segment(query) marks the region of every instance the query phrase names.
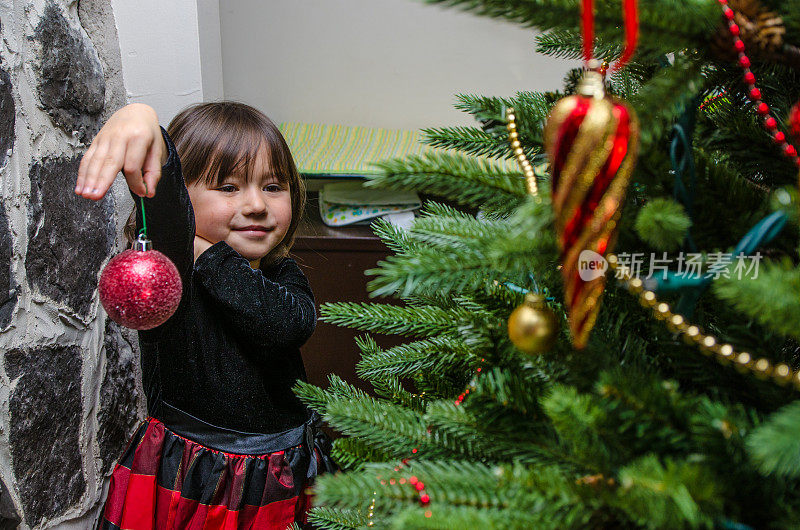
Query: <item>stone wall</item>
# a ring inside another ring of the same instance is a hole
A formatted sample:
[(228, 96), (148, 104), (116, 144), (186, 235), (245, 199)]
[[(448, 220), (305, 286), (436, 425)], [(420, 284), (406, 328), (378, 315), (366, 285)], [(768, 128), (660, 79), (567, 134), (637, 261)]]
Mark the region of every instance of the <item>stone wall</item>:
[(109, 321), (98, 302), (96, 287), (99, 272), (110, 257), (121, 250), (117, 228), (127, 214), (115, 210), (128, 199), (122, 178), (104, 200), (94, 203), (72, 194), (80, 157), (104, 120), (126, 100), (111, 0), (0, 0), (0, 227), (0, 528), (92, 528), (111, 469), (143, 413), (135, 335)]

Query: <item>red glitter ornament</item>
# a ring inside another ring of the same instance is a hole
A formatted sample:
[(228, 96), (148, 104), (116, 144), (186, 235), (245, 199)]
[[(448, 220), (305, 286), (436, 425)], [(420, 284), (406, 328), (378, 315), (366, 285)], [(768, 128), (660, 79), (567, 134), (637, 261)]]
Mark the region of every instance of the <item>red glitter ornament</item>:
[(100, 301), (111, 319), (123, 326), (139, 330), (152, 329), (166, 322), (175, 312), (181, 299), (182, 285), (179, 273), (173, 262), (162, 253), (151, 249), (151, 242), (141, 234), (132, 249), (124, 251), (110, 260), (100, 275), (99, 288)]

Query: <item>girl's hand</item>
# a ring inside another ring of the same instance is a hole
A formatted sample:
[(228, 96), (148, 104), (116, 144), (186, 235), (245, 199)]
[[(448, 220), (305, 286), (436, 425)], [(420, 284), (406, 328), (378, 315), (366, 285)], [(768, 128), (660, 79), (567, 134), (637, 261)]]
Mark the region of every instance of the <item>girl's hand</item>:
[(157, 115), (151, 107), (143, 104), (130, 104), (115, 112), (97, 134), (88, 150), (83, 156), (79, 169), (75, 193), (88, 199), (99, 200), (103, 198), (119, 172), (123, 171), (129, 187), (136, 195), (154, 197), (156, 186), (161, 176), (161, 168), (166, 161), (168, 152), (160, 130)]
[(195, 235), (194, 242), (194, 261), (205, 251), (212, 246), (212, 243), (205, 239), (199, 236)]

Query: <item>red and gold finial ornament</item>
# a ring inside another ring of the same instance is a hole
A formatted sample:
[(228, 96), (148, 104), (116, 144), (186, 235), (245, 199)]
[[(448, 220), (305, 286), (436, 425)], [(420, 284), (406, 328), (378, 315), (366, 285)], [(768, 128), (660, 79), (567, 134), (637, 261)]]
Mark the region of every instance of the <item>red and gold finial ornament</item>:
[[(561, 251), (562, 275), (565, 285), (565, 304), (568, 310), (573, 346), (578, 349), (585, 347), (596, 319), (606, 282), (605, 274), (590, 270), (581, 270), (582, 265), (601, 262), (613, 249), (617, 232), (617, 223), (637, 154), (639, 129), (635, 114), (628, 104), (605, 93), (603, 64), (591, 58), (593, 39), (593, 0), (583, 0), (583, 20), (584, 52), (588, 67), (575, 95), (561, 99), (551, 111), (544, 130), (544, 144), (550, 160), (552, 197), (558, 241)], [(611, 69), (620, 69), (632, 55), (637, 39), (638, 20), (635, 1), (624, 2), (626, 29), (626, 47), (621, 58)]]
[(578, 350), (585, 346), (596, 319), (606, 282), (605, 275), (579, 270), (582, 265), (598, 261), (613, 250), (617, 231), (617, 222), (637, 156), (639, 128), (634, 111), (624, 102), (606, 95), (601, 74), (595, 70), (589, 70), (578, 88), (578, 94), (560, 100), (552, 110), (544, 130), (545, 147), (551, 162), (552, 199), (558, 241), (561, 251), (560, 261), (573, 344)]

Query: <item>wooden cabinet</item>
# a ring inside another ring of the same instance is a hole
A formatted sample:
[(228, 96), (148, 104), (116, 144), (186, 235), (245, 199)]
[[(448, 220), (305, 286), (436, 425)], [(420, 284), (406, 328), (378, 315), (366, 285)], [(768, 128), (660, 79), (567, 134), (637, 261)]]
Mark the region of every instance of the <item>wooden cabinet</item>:
[[(318, 315), (320, 303), (341, 301), (358, 302), (400, 303), (397, 299), (385, 298), (369, 298), (366, 285), (371, 278), (364, 275), (364, 271), (376, 267), (378, 262), (386, 257), (390, 252), (368, 226), (328, 227), (320, 218), (316, 192), (309, 192), (305, 217), (298, 228), (292, 254), (307, 277), (315, 296)], [(315, 332), (301, 350), (309, 382), (326, 388), (328, 374), (336, 374), (352, 384), (366, 391), (370, 391), (372, 386), (356, 377), (355, 366), (360, 359), (360, 351), (354, 341), (355, 337), (366, 332), (329, 324), (318, 320)], [(370, 333), (382, 347), (388, 347), (406, 342), (402, 337)]]

